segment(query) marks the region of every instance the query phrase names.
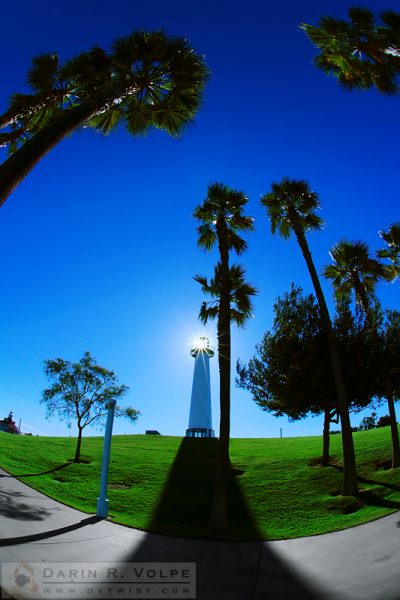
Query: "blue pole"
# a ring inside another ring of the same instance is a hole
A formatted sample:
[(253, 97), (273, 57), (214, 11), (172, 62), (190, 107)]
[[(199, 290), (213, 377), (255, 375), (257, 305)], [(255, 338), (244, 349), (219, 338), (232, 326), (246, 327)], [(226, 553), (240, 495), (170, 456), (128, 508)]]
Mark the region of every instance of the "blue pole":
[(104, 518), (108, 518), (108, 505), (107, 492), (108, 476), (110, 456), (113, 423), (116, 401), (113, 400), (108, 403), (108, 410), (104, 440), (100, 481), (100, 495), (97, 501), (97, 516)]

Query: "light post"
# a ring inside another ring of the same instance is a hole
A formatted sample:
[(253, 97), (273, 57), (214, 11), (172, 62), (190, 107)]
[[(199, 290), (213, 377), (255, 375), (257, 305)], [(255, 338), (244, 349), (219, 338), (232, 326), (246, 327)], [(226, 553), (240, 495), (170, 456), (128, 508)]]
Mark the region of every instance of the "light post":
[(107, 405), (108, 409), (103, 448), (102, 459), (100, 482), (100, 495), (97, 501), (97, 516), (104, 518), (108, 518), (108, 507), (107, 490), (110, 454), (114, 415), (116, 404), (116, 400), (112, 400)]

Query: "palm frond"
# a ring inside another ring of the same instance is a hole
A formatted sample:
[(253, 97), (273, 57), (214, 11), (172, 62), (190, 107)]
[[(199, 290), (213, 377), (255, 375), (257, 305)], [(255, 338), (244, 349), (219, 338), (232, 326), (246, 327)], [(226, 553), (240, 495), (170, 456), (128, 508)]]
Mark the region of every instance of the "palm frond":
[(217, 239), (217, 235), (214, 228), (208, 223), (202, 223), (197, 229), (199, 236), (197, 241), (198, 245), (208, 251), (212, 249), (216, 243)]
[(117, 108), (111, 108), (111, 109), (103, 111), (92, 117), (88, 123), (88, 125), (100, 131), (105, 135), (107, 135), (118, 126), (119, 121), (121, 116), (121, 111)]
[(203, 276), (199, 274), (197, 274), (192, 278), (201, 285), (205, 293), (208, 293), (208, 290), (209, 286), (207, 277)]
[(131, 134), (140, 136), (145, 135), (152, 124), (152, 112), (150, 108), (143, 103), (134, 98), (129, 102), (128, 109), (124, 113), (123, 117), (127, 131)]
[(205, 302), (203, 302), (200, 309), (198, 319), (205, 325), (207, 324), (209, 320), (213, 320), (217, 318), (219, 311), (219, 306), (220, 305), (216, 304), (211, 305)]
[(371, 11), (362, 7), (351, 7), (348, 12), (350, 20), (348, 22), (328, 17), (322, 17), (317, 27), (302, 23), (301, 28), (321, 53), (314, 58), (314, 64), (328, 75), (335, 76), (339, 84), (344, 90), (349, 91), (356, 89), (365, 90), (374, 87), (382, 93), (389, 94), (398, 93), (399, 89), (398, 77), (400, 72), (400, 47), (399, 32), (400, 14), (387, 11), (381, 14), (383, 25), (377, 24)]
[(234, 231), (229, 226), (227, 233), (227, 239), (228, 247), (233, 250), (239, 255), (243, 253), (248, 247), (247, 242), (242, 238)]
[(50, 92), (56, 85), (60, 83), (57, 76), (60, 63), (58, 55), (54, 53), (50, 54), (45, 54), (37, 56), (32, 59), (32, 66), (27, 75), (27, 83), (36, 93), (41, 92)]

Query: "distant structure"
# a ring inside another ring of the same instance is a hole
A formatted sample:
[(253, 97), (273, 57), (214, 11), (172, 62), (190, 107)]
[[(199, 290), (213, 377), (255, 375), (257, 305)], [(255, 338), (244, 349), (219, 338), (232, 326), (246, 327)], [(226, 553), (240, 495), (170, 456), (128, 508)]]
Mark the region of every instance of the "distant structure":
[(19, 429), (16, 425), (15, 421), (13, 419), (13, 414), (11, 410), (9, 414), (10, 415), (2, 420), (0, 420), (0, 431), (6, 432), (14, 434), (18, 434), (20, 433)]
[(161, 435), (159, 431), (155, 430), (146, 430), (145, 433), (147, 435)]
[(214, 352), (210, 347), (208, 338), (204, 337), (200, 337), (197, 343), (190, 348), (191, 356), (195, 358), (190, 410), (188, 429), (186, 431), (186, 437), (200, 437), (205, 438), (214, 437), (214, 432), (212, 428), (211, 398), (210, 373), (209, 359), (214, 356)]

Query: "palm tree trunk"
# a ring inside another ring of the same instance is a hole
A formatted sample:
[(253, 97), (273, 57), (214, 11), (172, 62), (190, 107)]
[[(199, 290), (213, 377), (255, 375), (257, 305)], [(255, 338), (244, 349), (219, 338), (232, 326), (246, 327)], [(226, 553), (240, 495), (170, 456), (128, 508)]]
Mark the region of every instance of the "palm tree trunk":
[(398, 428), (392, 388), (390, 381), (387, 377), (385, 380), (385, 389), (389, 412), (390, 418), (390, 422), (392, 442), (392, 468), (398, 468), (400, 465), (400, 449)]
[(72, 109), (64, 111), (61, 115), (53, 119), (50, 123), (37, 133), (16, 152), (0, 165), (0, 207), (8, 197), (18, 185), (42, 158), (66, 136), (74, 131), (83, 124), (96, 113), (99, 107), (91, 103), (86, 103)]
[(369, 322), (373, 325), (373, 317), (370, 308), (370, 304), (365, 289), (360, 280), (357, 273), (353, 273), (352, 277), (353, 281), (354, 290), (360, 301), (362, 306), (365, 313), (368, 317)]
[(330, 450), (330, 433), (331, 411), (329, 408), (325, 408), (324, 413), (323, 439), (323, 448), (322, 459), (321, 466), (329, 466)]
[(310, 274), (320, 309), (322, 318), (327, 332), (329, 354), (336, 388), (338, 409), (340, 416), (342, 432), (343, 466), (342, 495), (344, 496), (357, 494), (358, 486), (354, 446), (353, 442), (346, 390), (341, 362), (337, 345), (329, 313), (320, 283), (305, 236), (298, 221), (297, 215), (289, 213), (292, 226), (304, 257)]
[(83, 428), (78, 425), (78, 436), (77, 443), (74, 460), (75, 463), (79, 463), (80, 459), (81, 444)]
[(230, 386), (231, 352), (230, 313), (230, 287), (229, 264), (229, 254), (225, 230), (218, 233), (221, 261), (221, 293), (219, 305), (218, 324), (218, 354), (220, 378), (220, 429), (217, 453), (217, 459), (213, 500), (208, 529), (216, 531), (222, 531), (228, 529), (227, 498), (227, 492), (230, 463), (229, 451), (230, 435)]

